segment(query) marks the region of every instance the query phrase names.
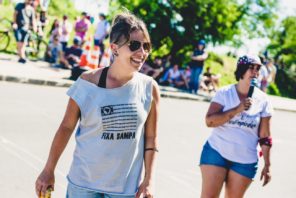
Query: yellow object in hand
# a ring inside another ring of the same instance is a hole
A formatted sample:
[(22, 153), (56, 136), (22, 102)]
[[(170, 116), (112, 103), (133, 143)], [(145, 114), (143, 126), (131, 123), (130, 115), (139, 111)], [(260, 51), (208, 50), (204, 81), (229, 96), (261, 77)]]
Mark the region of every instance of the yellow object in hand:
[(45, 196), (41, 193), (40, 198), (51, 198), (51, 193), (52, 189), (50, 188), (46, 191)]

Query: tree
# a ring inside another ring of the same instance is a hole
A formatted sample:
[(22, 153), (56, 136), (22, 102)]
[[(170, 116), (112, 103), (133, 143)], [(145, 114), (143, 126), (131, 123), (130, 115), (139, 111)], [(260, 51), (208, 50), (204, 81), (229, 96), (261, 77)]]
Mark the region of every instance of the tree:
[(252, 37), (268, 34), (269, 30), (274, 24), (277, 0), (246, 0), (243, 4), (238, 2), (238, 0), (148, 0), (113, 0), (111, 3), (124, 6), (144, 20), (147, 25), (152, 38), (152, 42), (156, 53), (160, 55), (171, 53), (183, 61), (186, 56), (186, 53), (191, 50), (198, 39), (204, 39), (215, 44), (221, 44), (230, 41), (237, 44), (241, 42), (234, 40), (243, 34)]
[(73, 18), (80, 15), (78, 11), (75, 8), (73, 4), (73, 1), (69, 0), (62, 0), (64, 1), (56, 0), (50, 0), (49, 6), (48, 9), (48, 13), (50, 16), (54, 16), (58, 18), (62, 18), (63, 15), (67, 15), (71, 18)]
[(270, 35), (271, 43), (268, 47), (268, 48), (271, 53), (275, 58), (277, 62), (282, 62), (288, 70), (294, 63), (296, 66), (296, 16), (290, 16), (292, 17), (288, 17), (282, 21), (279, 29), (272, 34)]

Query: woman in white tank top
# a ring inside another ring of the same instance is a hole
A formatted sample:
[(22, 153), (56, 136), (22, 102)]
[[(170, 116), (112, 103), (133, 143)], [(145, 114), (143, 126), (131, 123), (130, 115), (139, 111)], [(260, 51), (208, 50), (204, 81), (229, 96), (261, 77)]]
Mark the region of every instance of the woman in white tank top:
[[(67, 177), (69, 182), (67, 193), (68, 198), (87, 198), (91, 197), (106, 198), (135, 198), (143, 197), (152, 198), (151, 190), (154, 158), (157, 151), (157, 127), (159, 103), (159, 88), (153, 79), (138, 72), (151, 51), (151, 42), (145, 23), (130, 13), (123, 13), (115, 16), (110, 33), (110, 45), (113, 55), (113, 61), (109, 68), (97, 69), (84, 73), (72, 86), (67, 93), (70, 97), (67, 109), (63, 120), (54, 138), (46, 165), (36, 181), (36, 192), (38, 196), (45, 193), (48, 188), (54, 188), (54, 169), (79, 119), (79, 124), (75, 137), (77, 142), (71, 167)], [(141, 178), (142, 168), (144, 169), (144, 178)]]

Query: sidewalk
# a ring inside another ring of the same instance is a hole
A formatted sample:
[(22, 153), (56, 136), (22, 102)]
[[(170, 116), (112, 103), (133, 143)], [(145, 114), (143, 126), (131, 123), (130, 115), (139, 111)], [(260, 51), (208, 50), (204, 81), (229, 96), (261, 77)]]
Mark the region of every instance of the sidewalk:
[[(14, 55), (9, 55), (0, 53), (0, 81), (5, 81), (23, 83), (42, 85), (64, 87), (68, 87), (72, 85), (73, 81), (67, 79), (70, 75), (70, 70), (59, 69), (50, 67), (48, 63), (40, 61), (36, 62), (31, 62), (29, 61), (25, 64), (21, 64), (17, 62), (18, 58)], [(195, 95), (187, 93), (182, 92), (174, 88), (161, 86), (160, 88), (162, 97), (166, 97), (171, 98), (192, 100), (201, 101), (210, 101), (211, 97), (205, 94), (199, 95)], [(288, 111), (296, 113), (296, 100), (292, 99), (274, 96), (269, 96), (275, 110)]]

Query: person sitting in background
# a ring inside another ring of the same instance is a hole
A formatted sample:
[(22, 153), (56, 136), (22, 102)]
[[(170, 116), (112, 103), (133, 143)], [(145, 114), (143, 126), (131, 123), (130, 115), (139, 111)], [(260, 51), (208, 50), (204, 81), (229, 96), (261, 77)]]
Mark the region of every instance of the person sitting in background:
[(59, 39), (62, 34), (62, 31), (59, 20), (57, 19), (55, 19), (52, 25), (50, 32), (49, 31), (50, 36), (49, 43), (52, 43), (54, 39), (54, 38), (56, 35)]
[(46, 61), (52, 64), (52, 66), (58, 66), (60, 62), (61, 60), (62, 62), (63, 56), (62, 46), (60, 42), (59, 43), (59, 38), (56, 34), (53, 38), (53, 42), (51, 42), (48, 46), (45, 57), (45, 61)]
[(168, 81), (169, 85), (178, 88), (184, 88), (189, 89), (188, 81), (186, 79), (183, 73), (179, 70), (179, 66), (178, 64), (174, 64), (173, 68), (169, 69), (168, 74)]
[(191, 77), (191, 71), (190, 66), (186, 66), (186, 67), (182, 72), (185, 79), (189, 84)]
[(206, 70), (206, 71), (203, 75), (203, 77), (201, 81), (200, 86), (204, 91), (210, 91), (208, 92), (215, 91), (216, 91), (219, 86), (219, 78), (222, 76), (219, 74), (216, 75), (211, 72), (211, 67), (207, 67)]
[(69, 48), (66, 48), (63, 60), (62, 61), (63, 67), (69, 69), (73, 69), (71, 68), (75, 67), (79, 66), (80, 58), (82, 54), (81, 43), (82, 42), (80, 38), (81, 37), (74, 37), (73, 44), (74, 45)]
[(163, 69), (162, 65), (162, 61), (160, 57), (156, 57), (153, 62), (153, 63), (149, 65), (150, 64), (145, 63), (142, 68), (141, 71), (143, 73), (149, 76), (153, 77), (153, 79), (155, 79), (158, 83), (161, 76), (160, 74), (162, 73)]

